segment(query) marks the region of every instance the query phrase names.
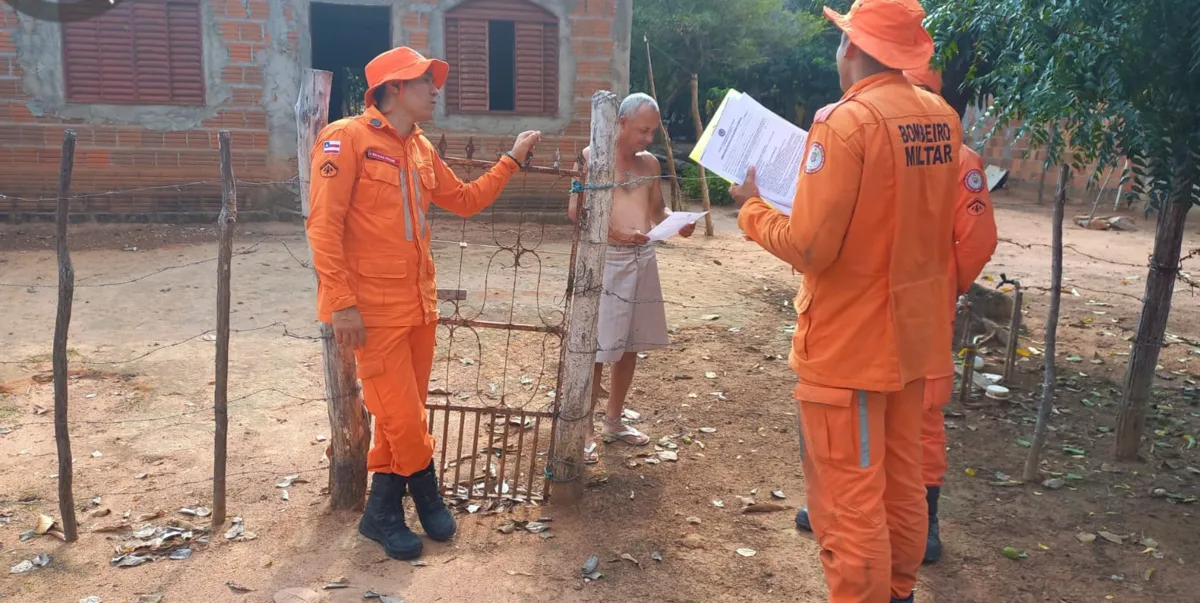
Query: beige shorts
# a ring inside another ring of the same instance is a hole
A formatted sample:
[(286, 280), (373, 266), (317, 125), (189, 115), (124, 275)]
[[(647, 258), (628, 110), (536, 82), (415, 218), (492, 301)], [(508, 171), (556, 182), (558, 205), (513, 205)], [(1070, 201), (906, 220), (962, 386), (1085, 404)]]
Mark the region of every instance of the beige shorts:
[(600, 300), (598, 325), (596, 362), (605, 363), (617, 362), (625, 352), (637, 352), (669, 346), (668, 330), (654, 245), (636, 246), (622, 246), (610, 244), (607, 248), (603, 276), (603, 289)]

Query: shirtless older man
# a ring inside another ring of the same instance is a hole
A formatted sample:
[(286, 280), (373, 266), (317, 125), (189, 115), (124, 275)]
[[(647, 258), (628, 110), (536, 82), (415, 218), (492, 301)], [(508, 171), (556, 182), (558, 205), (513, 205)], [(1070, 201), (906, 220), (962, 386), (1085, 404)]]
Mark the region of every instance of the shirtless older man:
[[(638, 352), (663, 347), (670, 344), (655, 251), (646, 234), (672, 212), (664, 202), (661, 187), (662, 168), (659, 160), (646, 150), (659, 127), (660, 113), (656, 102), (647, 94), (635, 93), (624, 99), (619, 109), (619, 128), (616, 141), (615, 180), (618, 186), (614, 188), (599, 314), (597, 353), (592, 392), (593, 403), (599, 400), (603, 365), (612, 362), (610, 392), (601, 434), (606, 442), (620, 440), (633, 445), (646, 445), (651, 439), (634, 427), (621, 423), (624, 403), (634, 376)], [(569, 215), (574, 222), (583, 203), (583, 193), (575, 193), (570, 198)], [(585, 460), (592, 464), (599, 459), (594, 438), (589, 438)], [(590, 149), (584, 148), (584, 166), (575, 165), (575, 169), (585, 171)], [(679, 233), (689, 238), (694, 230), (693, 223)]]

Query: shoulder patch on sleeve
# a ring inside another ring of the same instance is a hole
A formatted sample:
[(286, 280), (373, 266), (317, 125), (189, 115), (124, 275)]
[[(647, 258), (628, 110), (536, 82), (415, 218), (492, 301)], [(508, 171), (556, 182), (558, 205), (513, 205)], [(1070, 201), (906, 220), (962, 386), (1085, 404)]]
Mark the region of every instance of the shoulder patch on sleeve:
[(331, 159), (321, 164), (319, 171), (320, 175), (325, 178), (332, 178), (338, 175), (339, 169), (336, 163)]
[(818, 172), (824, 167), (825, 161), (825, 152), (823, 146), (820, 142), (813, 142), (809, 149), (808, 154), (806, 158), (804, 167), (805, 173), (812, 174)]
[(985, 180), (982, 172), (977, 169), (971, 169), (963, 176), (963, 184), (967, 190), (973, 193), (978, 193), (982, 192), (985, 186)]

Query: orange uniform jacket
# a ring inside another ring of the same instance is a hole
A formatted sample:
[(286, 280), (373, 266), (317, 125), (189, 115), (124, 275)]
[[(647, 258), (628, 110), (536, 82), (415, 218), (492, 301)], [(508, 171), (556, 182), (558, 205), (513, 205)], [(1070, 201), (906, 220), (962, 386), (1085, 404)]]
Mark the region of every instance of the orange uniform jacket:
[(318, 320), (329, 323), (332, 312), (357, 305), (366, 327), (420, 326), (438, 320), (434, 262), (429, 246), (431, 234), (429, 216), (431, 202), (464, 218), (474, 215), (492, 203), (520, 166), (507, 155), (483, 176), (465, 185), (443, 161), (418, 127), (407, 137), (401, 137), (377, 109), (372, 106), (361, 115), (331, 123), (320, 133), (311, 155), (310, 215), (307, 220), (307, 232), (319, 281), (317, 306)]
[(952, 251), (952, 234), (962, 140), (961, 123), (951, 108), (939, 96), (914, 88), (901, 74), (890, 72), (863, 79), (848, 90), (842, 100), (818, 113), (806, 142), (806, 160), (798, 180), (791, 219), (758, 198), (747, 201), (739, 215), (739, 226), (752, 240), (805, 274), (795, 301), (797, 320), (790, 360), (802, 383), (891, 393), (939, 368), (945, 361), (944, 342), (953, 317), (945, 303), (952, 295), (946, 277)]

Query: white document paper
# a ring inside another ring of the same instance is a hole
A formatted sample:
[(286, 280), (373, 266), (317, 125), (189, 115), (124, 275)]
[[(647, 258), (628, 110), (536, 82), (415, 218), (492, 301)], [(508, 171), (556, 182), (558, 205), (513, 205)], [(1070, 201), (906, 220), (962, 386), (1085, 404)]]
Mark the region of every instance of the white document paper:
[(664, 220), (655, 226), (646, 236), (652, 241), (663, 241), (678, 234), (684, 227), (704, 217), (709, 212), (673, 212)]
[(764, 107), (748, 95), (730, 89), (689, 157), (726, 180), (739, 184), (743, 182), (749, 165), (755, 165), (757, 186), (763, 198), (785, 214), (790, 215), (798, 178), (802, 164), (807, 132)]

